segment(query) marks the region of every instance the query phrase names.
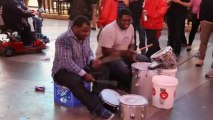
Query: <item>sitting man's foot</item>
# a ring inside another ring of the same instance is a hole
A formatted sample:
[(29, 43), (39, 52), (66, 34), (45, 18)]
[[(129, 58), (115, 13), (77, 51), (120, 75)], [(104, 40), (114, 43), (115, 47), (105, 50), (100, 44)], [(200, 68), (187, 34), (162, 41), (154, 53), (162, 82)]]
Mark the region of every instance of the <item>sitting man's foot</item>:
[(110, 112), (106, 113), (102, 116), (100, 117), (103, 118), (105, 120), (112, 120), (114, 117), (115, 116), (114, 113), (113, 113)]
[(102, 119), (107, 120), (112, 120), (114, 117), (115, 116), (114, 113), (110, 112), (110, 111), (103, 107), (104, 108), (102, 108), (97, 111), (97, 115), (101, 117)]
[(211, 68), (205, 76), (207, 78), (213, 78), (213, 68), (212, 70)]
[(195, 66), (200, 67), (203, 65), (203, 60), (202, 59), (198, 59), (195, 65)]

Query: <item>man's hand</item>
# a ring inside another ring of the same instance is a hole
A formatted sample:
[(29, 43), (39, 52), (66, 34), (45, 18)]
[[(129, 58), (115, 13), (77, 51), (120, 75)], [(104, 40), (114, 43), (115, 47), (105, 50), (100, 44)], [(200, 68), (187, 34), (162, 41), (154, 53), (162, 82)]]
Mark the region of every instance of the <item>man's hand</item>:
[(90, 82), (94, 82), (95, 80), (95, 79), (91, 74), (87, 73), (82, 77), (86, 80), (84, 81)]
[(137, 62), (135, 61), (137, 61), (136, 58), (136, 53), (137, 55), (136, 51), (131, 50), (127, 50), (126, 52), (125, 50), (125, 57), (126, 57), (131, 61)]
[(102, 66), (102, 61), (97, 59), (98, 60), (93, 60), (92, 63), (92, 67), (93, 69), (97, 69), (100, 68), (101, 64)]
[(34, 10), (31, 10), (31, 13), (34, 15), (38, 15), (38, 12)]

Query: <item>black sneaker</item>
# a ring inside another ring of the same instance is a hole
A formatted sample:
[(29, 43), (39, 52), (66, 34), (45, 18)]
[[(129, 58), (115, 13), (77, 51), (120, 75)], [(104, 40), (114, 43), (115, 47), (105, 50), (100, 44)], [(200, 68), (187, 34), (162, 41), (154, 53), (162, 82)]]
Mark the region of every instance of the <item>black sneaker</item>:
[(103, 108), (99, 116), (103, 119), (106, 120), (112, 120), (114, 116), (114, 113), (113, 113), (108, 110), (104, 108), (104, 110)]

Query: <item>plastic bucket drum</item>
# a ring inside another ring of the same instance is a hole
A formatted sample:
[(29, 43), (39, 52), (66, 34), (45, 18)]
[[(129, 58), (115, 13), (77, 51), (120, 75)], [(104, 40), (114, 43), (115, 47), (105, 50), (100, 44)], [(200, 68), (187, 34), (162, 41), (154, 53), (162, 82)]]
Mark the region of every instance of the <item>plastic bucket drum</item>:
[(161, 75), (165, 75), (169, 76), (176, 77), (177, 69), (178, 68), (173, 68), (175, 69), (160, 69), (160, 73)]
[(145, 97), (137, 95), (131, 94), (127, 95), (125, 95), (121, 96), (119, 100), (120, 102), (120, 114), (121, 120), (145, 120), (146, 118), (146, 107), (148, 103), (147, 99)]
[(141, 95), (147, 98), (147, 99), (151, 99), (152, 97), (152, 77), (156, 75), (158, 75), (158, 71), (156, 70), (148, 70), (148, 66), (152, 64), (148, 62), (136, 62), (131, 65), (132, 69), (133, 76), (132, 79), (131, 94), (136, 94)]
[(109, 89), (105, 89), (101, 91), (100, 96), (103, 106), (112, 112), (117, 112), (119, 108), (119, 102), (120, 94), (113, 90)]
[(160, 108), (167, 109), (169, 109), (173, 107), (174, 100), (175, 96), (176, 88), (178, 84), (178, 79), (174, 77), (163, 75), (157, 75), (152, 78), (153, 86), (153, 93), (152, 102), (153, 106)]

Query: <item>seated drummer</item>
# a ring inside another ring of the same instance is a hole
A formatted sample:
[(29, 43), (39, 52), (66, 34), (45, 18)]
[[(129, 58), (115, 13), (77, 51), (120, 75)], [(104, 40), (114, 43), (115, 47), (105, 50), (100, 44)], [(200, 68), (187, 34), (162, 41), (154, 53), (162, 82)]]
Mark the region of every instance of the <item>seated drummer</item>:
[(117, 19), (103, 28), (102, 32), (100, 33), (98, 47), (96, 53), (97, 58), (102, 59), (103, 59), (110, 56), (115, 57), (115, 56), (119, 56), (122, 58), (106, 63), (110, 70), (110, 79), (113, 79), (118, 80), (118, 87), (128, 92), (130, 90), (132, 77), (131, 66), (132, 63), (137, 61), (142, 62), (150, 62), (149, 58), (145, 56), (138, 54), (134, 51), (134, 30), (132, 24), (131, 25), (132, 19), (132, 15), (131, 11), (127, 8), (124, 8), (119, 11)]
[[(95, 113), (103, 119), (111, 120), (110, 119), (115, 115), (103, 107), (99, 100), (98, 96), (92, 93), (84, 87), (84, 82), (94, 82), (95, 80), (95, 76), (89, 73), (88, 71), (94, 70), (99, 71), (104, 74), (100, 75), (99, 74), (99, 79), (106, 80), (108, 79), (108, 75), (110, 75), (106, 73), (108, 72), (107, 67), (101, 66), (101, 64), (100, 60), (94, 60), (93, 54), (91, 49), (90, 46), (89, 40), (90, 28), (90, 22), (87, 17), (81, 16), (79, 16), (74, 19), (72, 27), (58, 37), (55, 43), (55, 56), (53, 64), (52, 72), (52, 76), (55, 82), (60, 85), (65, 86), (70, 89), (70, 90), (73, 94), (91, 113)], [(89, 67), (88, 66), (90, 65), (90, 69), (88, 69)], [(87, 71), (86, 70), (85, 68), (87, 68)]]

